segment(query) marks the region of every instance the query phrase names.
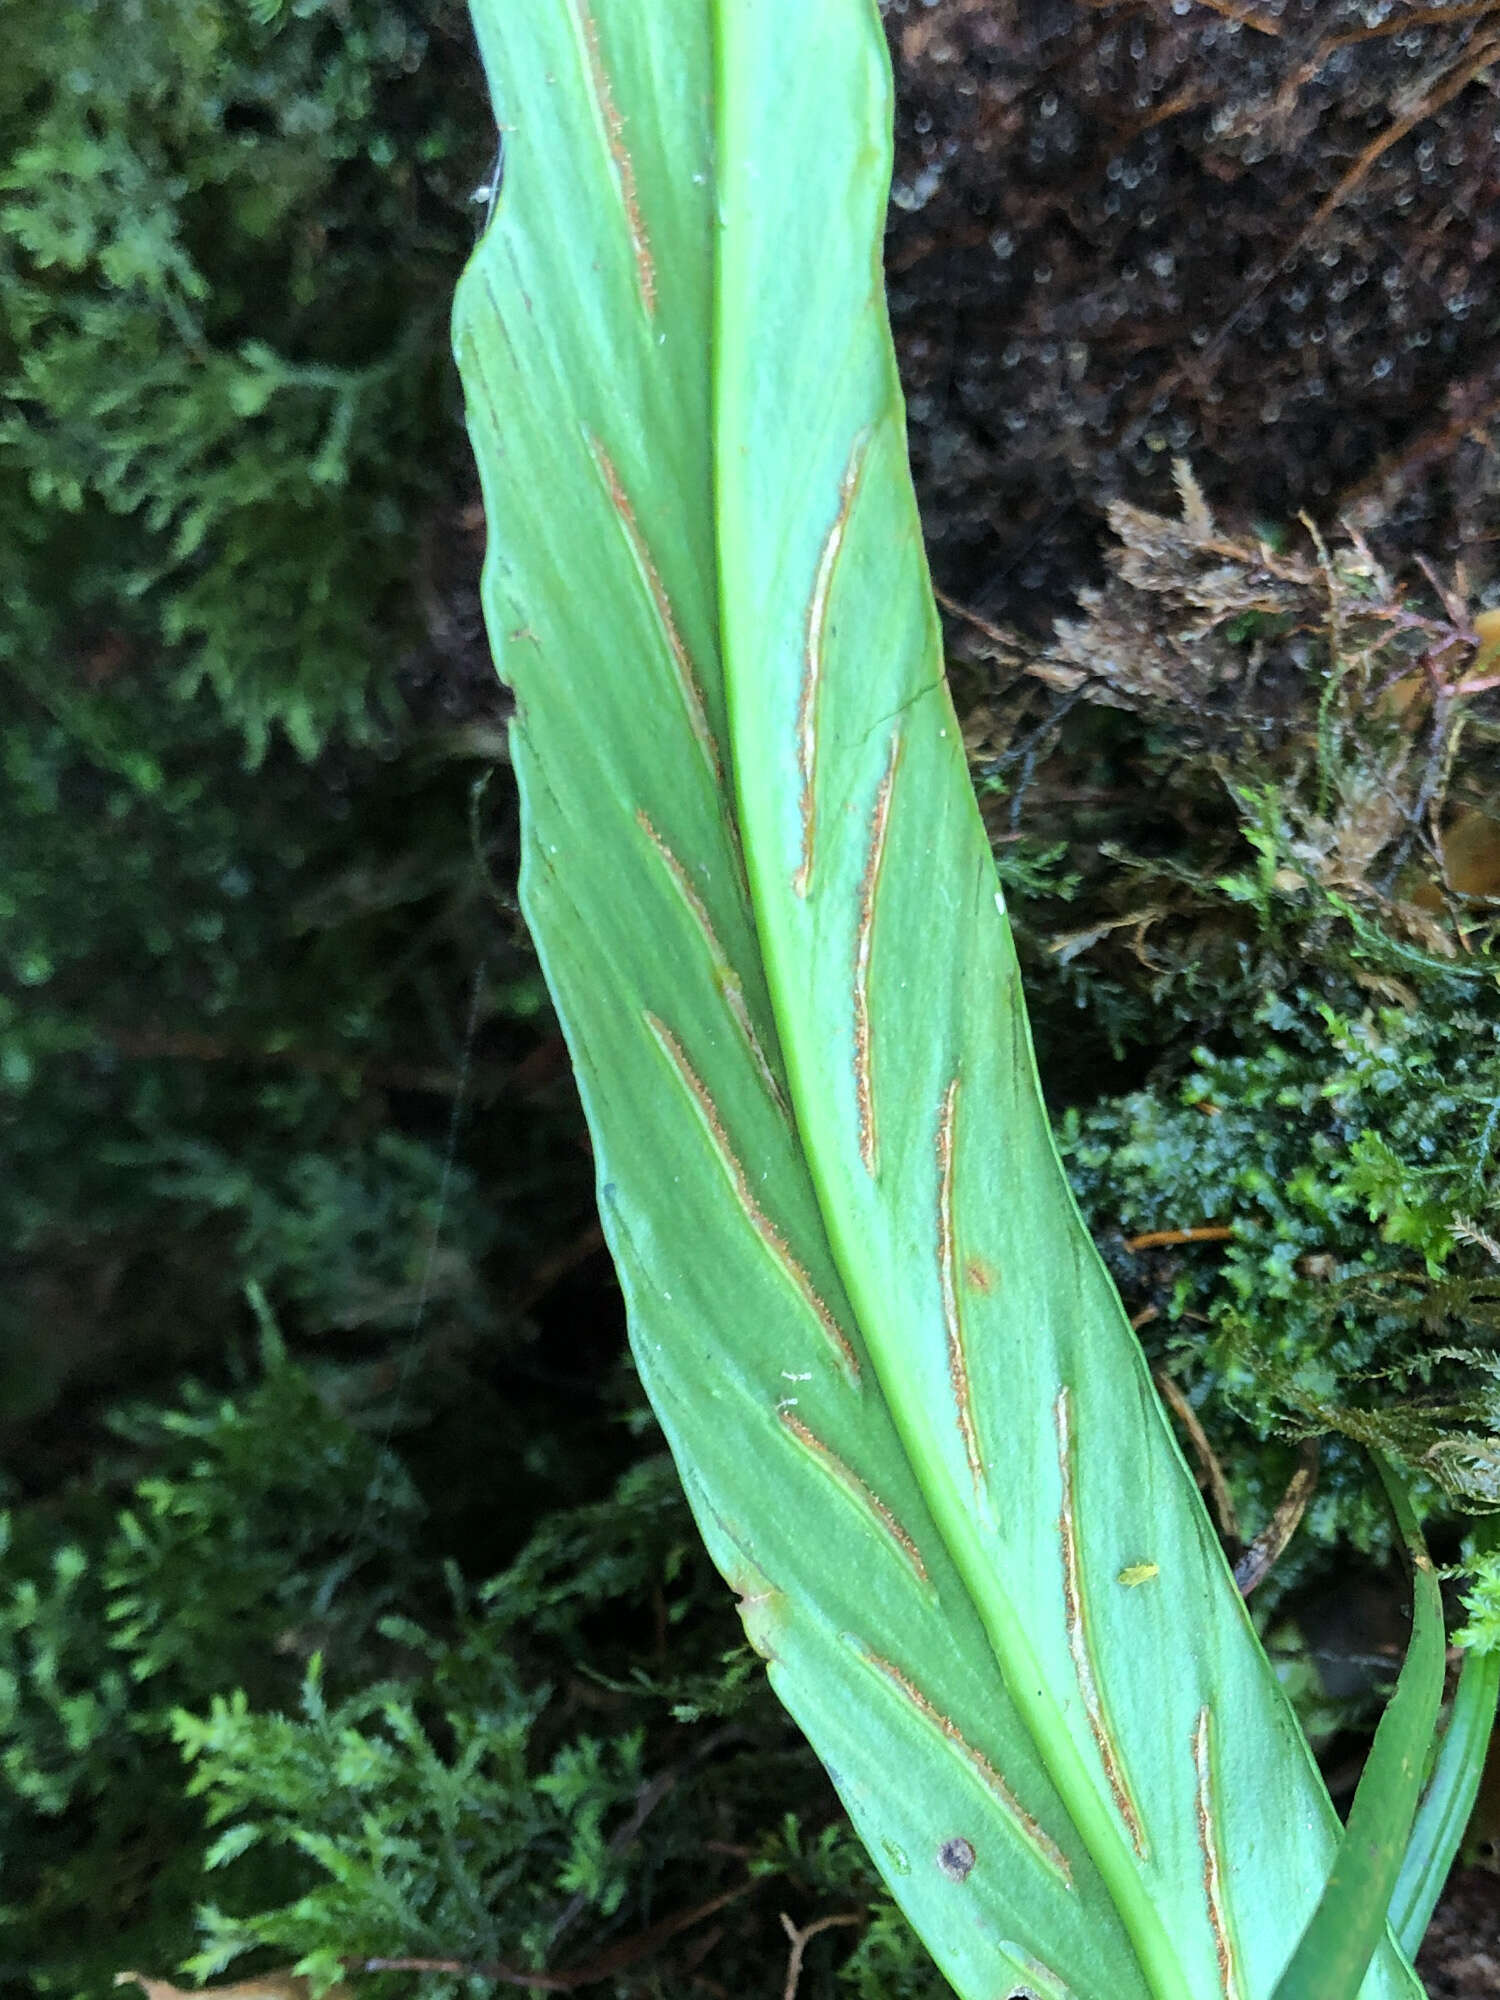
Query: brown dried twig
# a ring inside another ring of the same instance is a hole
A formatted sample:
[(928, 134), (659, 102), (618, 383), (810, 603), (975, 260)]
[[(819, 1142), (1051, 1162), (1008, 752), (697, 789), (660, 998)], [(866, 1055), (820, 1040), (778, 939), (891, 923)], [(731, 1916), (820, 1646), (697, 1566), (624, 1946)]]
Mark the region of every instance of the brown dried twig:
[(1237, 1544), (1241, 1539), (1237, 1515), (1225, 1476), (1196, 1412), (1177, 1382), (1163, 1369), (1156, 1372), (1154, 1377), (1158, 1390), (1183, 1427), (1198, 1459), (1206, 1481), (1214, 1511), (1222, 1537)]
[(540, 1261), (523, 1284), (507, 1302), (509, 1311), (516, 1316), (527, 1313), (566, 1276), (606, 1245), (601, 1225), (595, 1220), (588, 1224), (560, 1249)]
[(1279, 38), (1283, 32), (1279, 23), (1260, 14), (1253, 8), (1238, 4), (1238, 0), (1196, 0), (1196, 3), (1221, 16), (1268, 37)]
[(462, 1087), (485, 1102), (503, 1093), (513, 1080), (513, 1069), (486, 1069), (462, 1079), (459, 1071), (446, 1068), (365, 1061), (344, 1051), (260, 1047), (250, 1043), (238, 1043), (197, 1031), (120, 1028), (100, 1030), (100, 1040), (124, 1060), (238, 1064), (322, 1075), (356, 1074), (363, 1085), (423, 1095), (456, 1096)]
[(863, 1913), (844, 1913), (825, 1916), (799, 1929), (784, 1911), (779, 1918), (791, 1944), (783, 1996), (783, 2000), (795, 2000), (806, 1946), (813, 1937), (831, 1928), (857, 1925), (865, 1921)]
[(1459, 63), (1445, 76), (1440, 75), (1431, 88), (1409, 110), (1398, 117), (1371, 141), (1321, 204), (1298, 236), (1283, 262), (1282, 269), (1305, 247), (1307, 242), (1362, 183), (1377, 160), (1397, 142), (1459, 95), (1489, 64), (1500, 58), (1500, 35), (1482, 39), (1477, 48), (1469, 51), (1469, 61)]
[[(1296, 235), (1267, 274), (1249, 285), (1238, 302), (1193, 361), (1197, 370), (1218, 356), (1243, 316), (1262, 300), (1291, 269), (1327, 221), (1338, 211), (1368, 176), (1370, 169), (1391, 147), (1463, 92), (1491, 64), (1500, 59), (1500, 35), (1483, 36), (1446, 71), (1439, 70), (1426, 92), (1370, 142)], [(1174, 393), (1190, 376), (1189, 366), (1179, 363), (1149, 386), (1152, 400)], [(1318, 70), (1336, 45), (1329, 43), (1282, 88), (1294, 95)], [(1482, 19), (1492, 11), (1493, 0), (1488, 0), (1476, 11)]]
[(1317, 1439), (1306, 1439), (1300, 1449), (1300, 1462), (1270, 1520), (1248, 1546), (1234, 1567), (1234, 1578), (1242, 1597), (1246, 1597), (1263, 1581), (1291, 1539), (1316, 1489), (1320, 1460), (1320, 1448)]
[(934, 587), (936, 602), (951, 614), (967, 623), (998, 649), (998, 658), (1005, 664), (1014, 664), (1024, 657), (1026, 649), (1019, 634), (996, 624), (954, 599), (942, 590)]
[(1151, 1231), (1126, 1239), (1124, 1247), (1133, 1253), (1148, 1249), (1177, 1246), (1203, 1242), (1220, 1242), (1232, 1240), (1235, 1233), (1232, 1227), (1220, 1225), (1204, 1225), (1196, 1227)]
[[(1280, 38), (1283, 33), (1281, 25), (1238, 0), (1196, 0), (1196, 3), (1225, 18), (1272, 38)], [(1087, 4), (1096, 9), (1113, 9), (1118, 0), (1087, 0)], [(1159, 7), (1147, 7), (1146, 12), (1159, 11)]]
[(483, 1979), (499, 1984), (533, 1988), (549, 1992), (571, 1992), (602, 1981), (652, 1955), (662, 1944), (760, 1886), (756, 1880), (741, 1884), (685, 1911), (680, 1911), (609, 1948), (584, 1963), (561, 1972), (520, 1968), (501, 1961), (472, 1961), (433, 1957), (374, 1958), (345, 1961), (346, 1972), (427, 1972)]

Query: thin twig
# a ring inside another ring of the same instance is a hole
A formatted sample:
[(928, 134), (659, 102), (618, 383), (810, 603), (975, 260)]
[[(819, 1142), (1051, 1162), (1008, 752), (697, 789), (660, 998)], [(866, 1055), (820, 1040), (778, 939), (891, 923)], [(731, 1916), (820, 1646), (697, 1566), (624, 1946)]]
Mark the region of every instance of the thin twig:
[(1124, 1247), (1131, 1252), (1203, 1242), (1218, 1242), (1232, 1240), (1235, 1233), (1232, 1227), (1219, 1225), (1205, 1225), (1184, 1229), (1169, 1229), (1148, 1232), (1126, 1239)]
[(1394, 12), (1376, 24), (1335, 36), (1319, 46), (1330, 52), (1372, 39), (1382, 38), (1423, 26), (1448, 26), (1456, 22), (1500, 13), (1496, 0), (1451, 0), (1451, 4), (1435, 7), (1409, 6)]
[(847, 1913), (825, 1916), (799, 1929), (784, 1911), (780, 1916), (782, 1926), (791, 1943), (791, 1947), (783, 1993), (783, 2000), (795, 2000), (801, 1973), (803, 1958), (808, 1942), (818, 1934), (831, 1928), (858, 1925), (864, 1921), (863, 1913)]
[(1159, 1391), (1187, 1433), (1207, 1483), (1211, 1500), (1221, 1533), (1226, 1540), (1238, 1543), (1241, 1538), (1237, 1515), (1227, 1481), (1198, 1416), (1183, 1391), (1165, 1369), (1156, 1371), (1154, 1378)]
[(380, 1957), (345, 1961), (344, 1971), (355, 1973), (412, 1972), (481, 1979), (549, 1991), (570, 1991), (570, 1983), (566, 1978), (541, 1971), (524, 1972), (500, 1961), (466, 1961), (453, 1958), (412, 1956), (393, 1958)]
[(501, 1961), (471, 1961), (431, 1957), (375, 1958), (345, 1961), (346, 1972), (408, 1971), (437, 1973), (553, 1992), (571, 1992), (613, 1977), (616, 1973), (650, 1956), (660, 1945), (760, 1886), (754, 1879), (722, 1893), (697, 1906), (675, 1914), (605, 1950), (591, 1960), (562, 1972), (522, 1969)]
[(1295, 242), (1287, 257), (1297, 254), (1367, 176), (1370, 169), (1381, 156), (1418, 125), (1442, 109), (1500, 55), (1500, 37), (1482, 39), (1477, 51), (1471, 51), (1469, 61), (1455, 68), (1409, 111), (1397, 118), (1371, 141), (1321, 204)]
[(1018, 634), (994, 623), (956, 600), (940, 589), (934, 587), (935, 600), (954, 616), (966, 622), (1002, 651), (1006, 664), (1019, 663), (1024, 657), (1024, 648)]
[[(164, 1060), (230, 1064), (287, 1069), (318, 1075), (356, 1074), (361, 1084), (416, 1094), (450, 1096), (458, 1092), (460, 1073), (446, 1068), (365, 1061), (347, 1052), (290, 1048), (274, 1049), (229, 1041), (198, 1031), (135, 1030), (120, 1028), (100, 1030), (100, 1039), (118, 1056), (131, 1061)], [(499, 1095), (511, 1081), (512, 1071), (496, 1069), (471, 1074), (469, 1081), (476, 1095), (488, 1099)]]
[(1085, 698), (1089, 683), (1083, 683), (1055, 703), (1053, 709), (1021, 743), (1011, 745), (999, 760), (1002, 765), (1020, 763), (1020, 773), (1010, 793), (1009, 826), (1013, 835), (1020, 832), (1022, 805), (1035, 775), (1036, 768), (1067, 716)]
[(1264, 1579), (1291, 1539), (1316, 1489), (1320, 1459), (1320, 1448), (1317, 1439), (1306, 1439), (1301, 1446), (1299, 1464), (1269, 1522), (1250, 1543), (1234, 1567), (1234, 1579), (1242, 1597), (1247, 1597)]
[[(1317, 233), (1365, 179), (1373, 165), (1389, 148), (1460, 94), (1500, 53), (1500, 38), (1483, 38), (1476, 49), (1471, 48), (1468, 61), (1449, 71), (1410, 111), (1399, 116), (1367, 146), (1264, 277), (1249, 285), (1239, 301), (1194, 360), (1194, 366), (1200, 369), (1218, 356), (1239, 322), (1293, 267)], [(1153, 399), (1172, 394), (1189, 376), (1189, 367), (1180, 363), (1150, 387)], [(1307, 66), (1299, 81), (1306, 81), (1322, 63)]]
[[(624, 1823), (612, 1836), (607, 1851), (613, 1856), (619, 1856), (629, 1847), (655, 1808), (675, 1788), (681, 1768), (669, 1766), (640, 1788), (634, 1807)], [(578, 1890), (553, 1923), (548, 1940), (549, 1953), (563, 1934), (588, 1906), (590, 1898), (586, 1890)]]
[[(1273, 38), (1279, 38), (1283, 31), (1279, 24), (1262, 16), (1252, 9), (1239, 4), (1237, 0), (1196, 0), (1199, 4), (1223, 17)], [(1087, 0), (1088, 5), (1097, 9), (1112, 8), (1116, 0)], [(1145, 11), (1160, 11), (1159, 6), (1149, 6)]]
[(559, 1281), (604, 1247), (605, 1241), (601, 1225), (596, 1220), (588, 1224), (563, 1247), (540, 1262), (530, 1274), (525, 1283), (507, 1303), (508, 1311), (516, 1317), (527, 1313), (556, 1286)]
[(1279, 23), (1262, 16), (1253, 9), (1237, 4), (1237, 0), (1196, 0), (1196, 3), (1221, 16), (1269, 37), (1278, 38), (1283, 34)]
[(1422, 834), (1429, 812), (1440, 808), (1449, 769), (1456, 754), (1464, 720), (1464, 710), (1453, 689), (1429, 672), (1432, 689), (1432, 703), (1427, 754), (1415, 798), (1403, 811), (1404, 826), (1389, 855), (1386, 866), (1372, 885), (1384, 898), (1392, 894), (1398, 877)]
[[(713, 1731), (700, 1742), (690, 1755), (666, 1767), (640, 1787), (632, 1811), (609, 1839), (608, 1854), (617, 1857), (629, 1849), (658, 1805), (670, 1794), (687, 1771), (701, 1764), (727, 1744), (743, 1737), (745, 1733), (740, 1724), (726, 1724)], [(587, 1907), (589, 1899), (585, 1892), (579, 1891), (570, 1899), (554, 1922), (548, 1938), (549, 1956), (563, 1934)]]

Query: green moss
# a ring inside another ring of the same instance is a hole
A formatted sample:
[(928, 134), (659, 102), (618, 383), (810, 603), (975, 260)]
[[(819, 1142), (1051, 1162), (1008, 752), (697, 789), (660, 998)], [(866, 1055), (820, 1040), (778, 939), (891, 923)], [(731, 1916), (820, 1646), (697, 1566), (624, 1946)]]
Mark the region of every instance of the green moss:
[(1143, 1091), (1067, 1116), (1063, 1145), (1081, 1199), (1106, 1238), (1218, 1224), (1233, 1230), (1230, 1242), (1115, 1256), (1128, 1299), (1156, 1305), (1169, 1330), (1151, 1341), (1195, 1370), (1209, 1369), (1240, 1416), (1264, 1435), (1286, 1420), (1336, 1425), (1361, 1413), (1393, 1422), (1405, 1455), (1458, 1497), (1486, 1503), (1497, 1493), (1470, 1426), (1490, 1410), (1487, 1370), (1468, 1352), (1500, 1322), (1500, 1264), (1475, 1233), (1497, 1203), (1496, 1106), (1500, 1099), (1500, 1015), (1491, 1009), (1365, 1008), (1349, 1013), (1304, 990), (1266, 1002), (1246, 1026), (1244, 1053), (1217, 1057), (1201, 1048), (1174, 1089)]
[[(0, 483), (0, 584), (8, 607), (0, 663), (41, 698), (71, 706), (70, 683), (94, 684), (134, 653), (184, 695), (206, 682), (258, 758), (276, 727), (306, 756), (336, 727), (367, 735), (389, 701), (395, 652), (414, 632), (419, 533), (460, 457), (443, 313), (471, 234), (464, 207), (491, 141), (464, 64), (465, 14), (442, 0), (414, 8), (373, 0), (338, 7), (132, 0), (125, 10), (48, 0), (30, 15), (0, 82), (0, 233), (7, 245), (0, 322), (5, 474)], [(447, 458), (430, 447), (445, 428), (454, 442)]]
[[(816, 1763), (773, 1699), (702, 1549), (670, 1463), (653, 1445), (604, 1501), (543, 1514), (513, 1564), (475, 1589), (422, 1550), (420, 1502), (394, 1454), (369, 1440), (268, 1333), (259, 1378), (230, 1397), (190, 1389), (178, 1408), (121, 1417), (122, 1438), (152, 1465), (119, 1506), (77, 1498), (49, 1534), (36, 1514), (0, 1555), (0, 1764), (8, 1780), (0, 1825), (10, 1949), (40, 1993), (102, 1996), (122, 1965), (213, 1974), (240, 1961), (300, 1964), (321, 1984), (371, 1956), (582, 1965), (622, 1953), (620, 1991), (677, 1991), (666, 1937), (627, 1978), (631, 1939), (655, 1921), (727, 1894), (715, 1969), (742, 1991), (764, 1982), (775, 1908), (865, 1910), (877, 1884)], [(885, 1909), (853, 1964), (856, 1991), (936, 1994), (933, 1972), (901, 1923)], [(809, 1963), (827, 1991), (833, 1960), (821, 1949)], [(443, 1993), (468, 1982), (435, 1976), (422, 1984)]]

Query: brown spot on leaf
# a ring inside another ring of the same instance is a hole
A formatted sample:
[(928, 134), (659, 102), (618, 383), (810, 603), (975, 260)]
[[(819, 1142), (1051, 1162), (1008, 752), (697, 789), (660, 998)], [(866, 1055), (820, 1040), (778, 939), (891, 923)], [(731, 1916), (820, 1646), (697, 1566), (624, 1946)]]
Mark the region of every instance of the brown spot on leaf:
[(864, 1660), (894, 1686), (923, 1718), (937, 1727), (947, 1741), (963, 1756), (1010, 1817), (1018, 1831), (1049, 1868), (1071, 1888), (1073, 1879), (1066, 1857), (1033, 1816), (1021, 1804), (986, 1757), (901, 1669), (876, 1653), (865, 1652)]
[(963, 1836), (954, 1836), (944, 1841), (938, 1850), (937, 1861), (940, 1871), (952, 1881), (961, 1883), (966, 1880), (975, 1865), (976, 1855), (972, 1844)]

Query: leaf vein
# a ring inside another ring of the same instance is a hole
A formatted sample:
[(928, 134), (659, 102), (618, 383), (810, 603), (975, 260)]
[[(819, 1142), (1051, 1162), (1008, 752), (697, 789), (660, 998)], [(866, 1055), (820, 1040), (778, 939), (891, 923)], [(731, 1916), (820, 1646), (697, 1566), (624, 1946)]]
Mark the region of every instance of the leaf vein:
[(781, 1423), (851, 1497), (872, 1515), (896, 1546), (920, 1583), (930, 1585), (929, 1573), (914, 1540), (886, 1503), (822, 1440), (783, 1404), (777, 1411)]
[(648, 320), (655, 317), (657, 283), (654, 256), (640, 204), (633, 160), (624, 139), (625, 123), (616, 103), (608, 70), (604, 62), (597, 26), (586, 0), (575, 0), (587, 50), (591, 85), (602, 123), (626, 215), (639, 291)]
[(961, 1754), (1003, 1808), (1013, 1826), (1040, 1860), (1071, 1889), (1073, 1885), (1071, 1869), (1063, 1852), (1016, 1797), (987, 1757), (965, 1737), (951, 1718), (944, 1714), (902, 1669), (875, 1652), (861, 1648), (861, 1657), (887, 1680), (924, 1719), (939, 1730), (948, 1743)]
[(955, 1164), (954, 1139), (960, 1079), (955, 1075), (949, 1082), (940, 1110), (935, 1146), (938, 1169), (937, 1224), (939, 1274), (947, 1347), (948, 1374), (955, 1404), (958, 1425), (976, 1495), (983, 1495), (985, 1478), (974, 1413), (972, 1385), (967, 1358), (965, 1332), (957, 1282), (957, 1256), (953, 1208)]
[(798, 704), (796, 746), (800, 788), (801, 856), (792, 881), (798, 897), (807, 897), (814, 860), (819, 703), (824, 663), (830, 593), (839, 555), (843, 545), (871, 434), (868, 426), (856, 435), (840, 484), (838, 507), (820, 549), (806, 620), (803, 674)]
[(860, 887), (853, 984), (854, 1042), (854, 1067), (860, 1154), (867, 1171), (873, 1178), (878, 1165), (878, 1135), (874, 1111), (869, 983), (876, 902), (884, 858), (892, 796), (903, 740), (899, 726), (892, 734), (886, 769), (876, 795), (866, 863)]
[(638, 809), (635, 818), (662, 862), (700, 932), (708, 951), (715, 984), (746, 1044), (765, 1089), (783, 1118), (791, 1116), (780, 1083), (772, 1068), (753, 1021), (741, 979), (719, 939), (709, 913), (680, 858), (669, 847), (645, 810)]
[(1089, 1645), (1074, 1506), (1074, 1488), (1070, 1393), (1065, 1384), (1058, 1392), (1055, 1408), (1062, 1493), (1059, 1517), (1068, 1644), (1086, 1715), (1115, 1804), (1128, 1830), (1138, 1858), (1148, 1856), (1145, 1835), (1118, 1748), (1109, 1727)]
[(862, 1376), (854, 1347), (783, 1236), (755, 1199), (745, 1169), (732, 1147), (713, 1098), (669, 1028), (653, 1012), (645, 1012), (645, 1023), (695, 1104), (722, 1167), (742, 1209), (758, 1237), (811, 1312), (851, 1382), (858, 1384)]
[(590, 432), (588, 439), (589, 447), (627, 539), (640, 574), (647, 587), (669, 651), (692, 731), (708, 764), (716, 786), (723, 786), (723, 769), (697, 673), (677, 625), (671, 603), (618, 472), (602, 441)]
[(1224, 1877), (1214, 1812), (1212, 1754), (1212, 1712), (1207, 1704), (1199, 1712), (1193, 1736), (1196, 1793), (1195, 1808), (1198, 1839), (1203, 1858), (1203, 1883), (1210, 1925), (1213, 1933), (1223, 2000), (1240, 2000), (1241, 1993), (1224, 1894)]

